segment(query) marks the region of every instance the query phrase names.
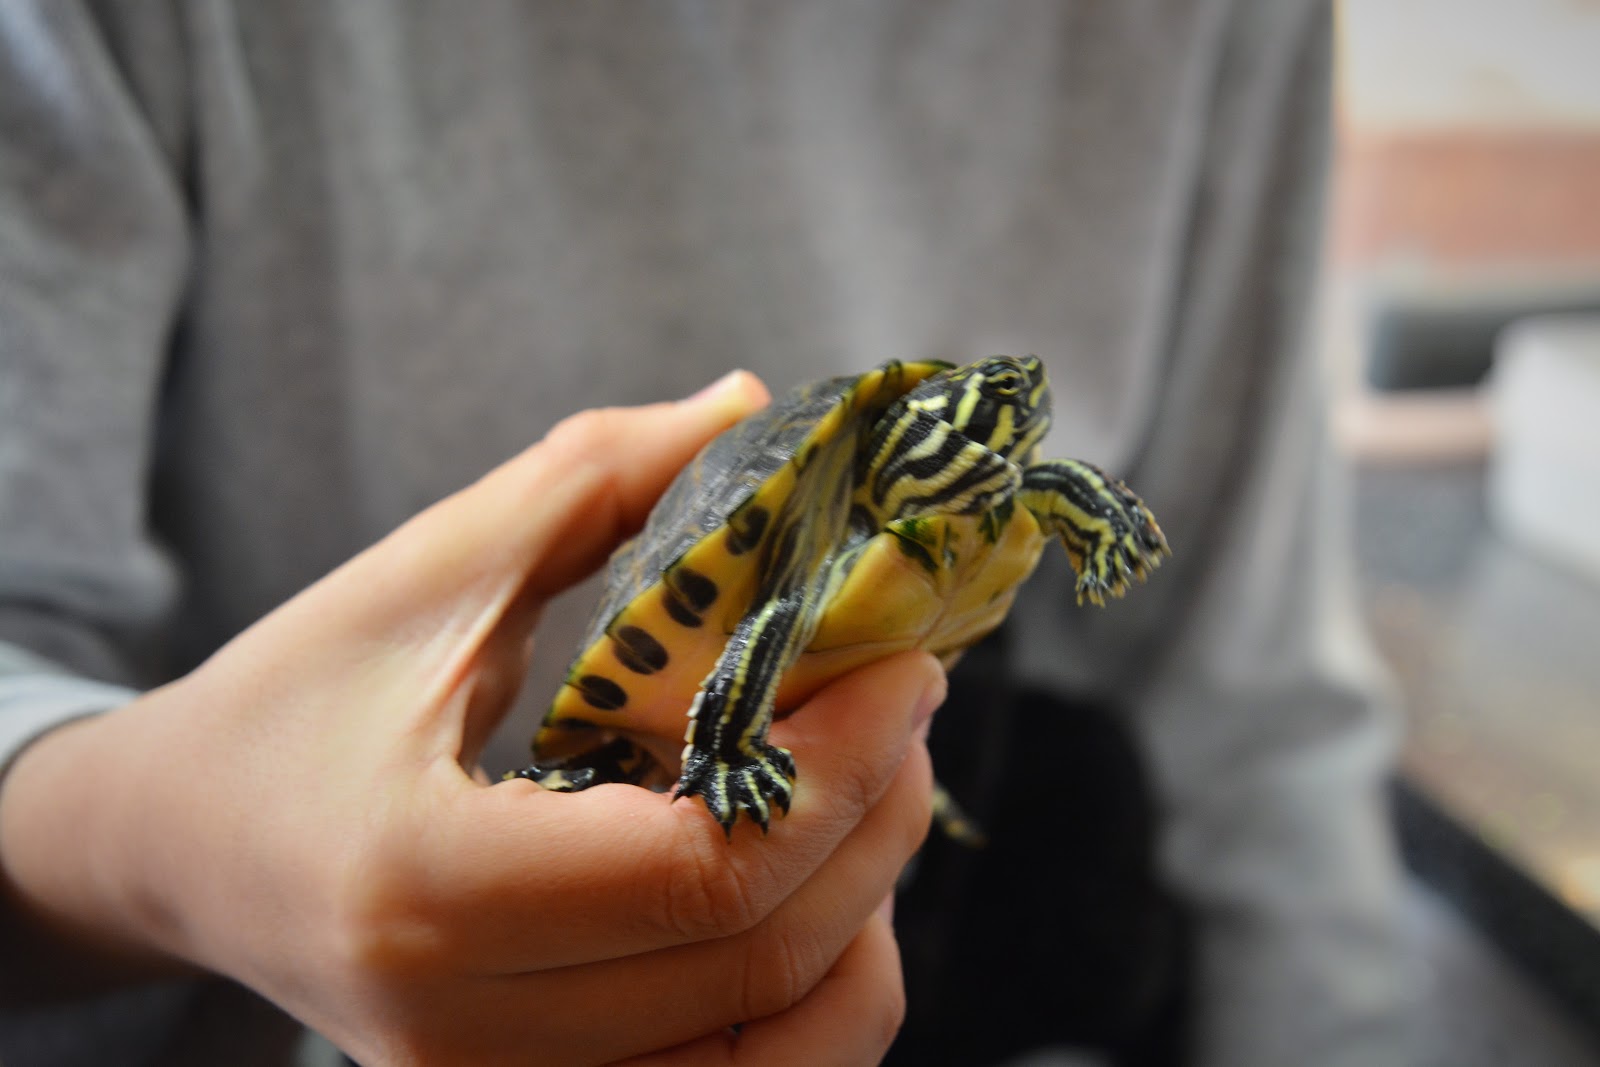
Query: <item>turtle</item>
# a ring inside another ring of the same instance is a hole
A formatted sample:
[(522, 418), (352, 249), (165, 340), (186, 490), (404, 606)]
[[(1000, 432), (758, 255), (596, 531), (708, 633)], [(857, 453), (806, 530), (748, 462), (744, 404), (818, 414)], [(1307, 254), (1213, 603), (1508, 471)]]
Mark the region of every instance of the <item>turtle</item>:
[(608, 562), (604, 593), (578, 652), (533, 741), (534, 764), (512, 774), (553, 790), (576, 791), (607, 782), (627, 782), (702, 800), (728, 837), (742, 813), (767, 832), (774, 809), (787, 815), (797, 779), (794, 757), (768, 740), (770, 726), (836, 676), (905, 648), (926, 648), (947, 666), (1000, 623), (1049, 540), (1060, 539), (1076, 573), (1076, 601), (1102, 605), (1148, 575), (1170, 551), (1154, 515), (1128, 487), (1088, 462), (1038, 456), (1052, 414), (1048, 378), (1038, 357), (991, 356), (963, 366), (932, 360), (890, 361), (868, 372), (804, 384), (716, 437), (680, 472), (637, 533)]

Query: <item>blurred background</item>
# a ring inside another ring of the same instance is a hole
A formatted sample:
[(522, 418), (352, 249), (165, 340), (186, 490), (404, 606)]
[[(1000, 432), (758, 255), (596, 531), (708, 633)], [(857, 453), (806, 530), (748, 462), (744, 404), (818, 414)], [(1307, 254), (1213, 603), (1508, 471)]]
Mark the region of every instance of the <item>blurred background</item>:
[(1321, 345), (1335, 389), (1337, 438), (1355, 469), (1355, 523), (1365, 609), (1407, 707), (1409, 728), (1394, 802), (1407, 861), (1418, 877), (1412, 914), (1430, 1064), (1600, 1065), (1600, 3), (1595, 0), (1341, 0), (1338, 132)]

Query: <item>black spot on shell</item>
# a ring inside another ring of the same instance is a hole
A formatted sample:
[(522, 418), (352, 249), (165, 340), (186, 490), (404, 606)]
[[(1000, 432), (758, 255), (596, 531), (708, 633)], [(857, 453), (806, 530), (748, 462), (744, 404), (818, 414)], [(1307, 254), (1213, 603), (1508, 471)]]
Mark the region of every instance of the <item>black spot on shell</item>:
[(580, 677), (574, 684), (586, 702), (597, 709), (610, 711), (618, 709), (625, 705), (628, 699), (626, 691), (615, 682), (602, 676), (590, 674)]
[(669, 663), (669, 656), (665, 648), (646, 630), (638, 626), (623, 625), (612, 634), (613, 650), (617, 658), (626, 668), (635, 673), (647, 675), (659, 671)]
[(566, 732), (575, 733), (598, 732), (600, 728), (597, 724), (582, 719), (570, 718), (560, 718), (562, 719), (547, 720), (544, 725)]
[(730, 522), (726, 545), (729, 552), (734, 555), (742, 555), (758, 545), (765, 531), (771, 515), (766, 508), (752, 505), (735, 514)]
[(675, 591), (669, 588), (663, 592), (663, 604), (669, 616), (680, 625), (691, 628), (697, 628), (702, 625), (702, 618), (686, 604)]
[(714, 603), (719, 593), (717, 585), (709, 578), (686, 567), (677, 567), (669, 576), (671, 583), (696, 614), (702, 613)]

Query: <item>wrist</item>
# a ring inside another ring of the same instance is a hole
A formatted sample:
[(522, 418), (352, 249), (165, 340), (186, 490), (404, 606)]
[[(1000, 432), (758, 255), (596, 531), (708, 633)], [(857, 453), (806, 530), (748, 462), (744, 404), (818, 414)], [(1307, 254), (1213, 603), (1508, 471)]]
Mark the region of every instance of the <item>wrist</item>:
[(16, 757), (0, 785), (0, 941), (10, 959), (27, 960), (27, 993), (70, 993), (180, 972), (185, 967), (161, 946), (158, 894), (151, 891), (144, 836), (155, 828), (137, 785), (143, 748), (125, 713), (114, 712), (69, 722), (36, 739)]

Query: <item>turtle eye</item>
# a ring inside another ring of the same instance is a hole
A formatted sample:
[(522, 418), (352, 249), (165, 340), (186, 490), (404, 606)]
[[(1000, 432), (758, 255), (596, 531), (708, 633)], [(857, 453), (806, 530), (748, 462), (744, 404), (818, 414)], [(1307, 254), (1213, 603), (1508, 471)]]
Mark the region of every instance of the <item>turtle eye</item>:
[(985, 377), (982, 387), (983, 392), (990, 397), (1009, 398), (1018, 395), (1023, 387), (1023, 376), (1015, 370), (1004, 370)]

